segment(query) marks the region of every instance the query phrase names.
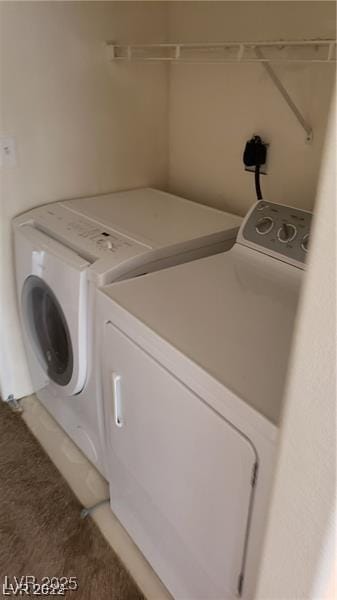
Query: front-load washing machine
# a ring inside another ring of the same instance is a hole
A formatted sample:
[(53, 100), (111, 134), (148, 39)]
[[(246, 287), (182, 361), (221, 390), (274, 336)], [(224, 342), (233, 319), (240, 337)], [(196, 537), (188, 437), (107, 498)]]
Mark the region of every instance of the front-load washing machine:
[(227, 249), (233, 245), (241, 221), (239, 217), (153, 189), (140, 189), (118, 193), (47, 204), (14, 218), (16, 278), (19, 308), (29, 366), (34, 388), (39, 399), (90, 460), (105, 474), (100, 441), (101, 419), (98, 413), (97, 398), (100, 386), (95, 365), (96, 352), (93, 325), (95, 290), (97, 286), (142, 274)]
[(230, 599), (240, 596), (248, 600), (253, 597), (272, 480), (286, 373), (306, 253), (308, 248), (311, 213), (267, 202), (258, 202), (241, 225), (236, 245), (228, 252), (148, 275), (141, 279), (118, 283), (97, 291), (97, 336), (100, 344), (105, 418), (105, 439), (111, 507), (176, 600), (198, 600)]

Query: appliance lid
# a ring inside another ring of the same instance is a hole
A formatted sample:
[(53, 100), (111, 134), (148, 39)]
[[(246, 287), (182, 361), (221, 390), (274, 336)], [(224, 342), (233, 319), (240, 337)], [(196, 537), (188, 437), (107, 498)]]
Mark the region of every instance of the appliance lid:
[(99, 272), (103, 269), (122, 269), (123, 273), (146, 261), (160, 260), (165, 257), (209, 246), (220, 245), (236, 238), (242, 218), (153, 189), (142, 189), (94, 197), (51, 203), (33, 209), (15, 218), (13, 224), (15, 231), (28, 225), (41, 232), (72, 250), (90, 263), (100, 263)]
[[(105, 294), (203, 369), (274, 424), (279, 422), (283, 392), (302, 275), (301, 270), (237, 244), (228, 252), (151, 274), (139, 279), (118, 283), (102, 288)], [(113, 320), (112, 315), (105, 314), (106, 318)]]
[(114, 193), (101, 196), (73, 200), (62, 202), (62, 205), (75, 213), (83, 215), (102, 223), (107, 227), (127, 236), (138, 242), (157, 248), (168, 246), (211, 235), (224, 231), (228, 231), (228, 236), (235, 237), (235, 232), (241, 226), (242, 218), (186, 199), (151, 188), (145, 188)]

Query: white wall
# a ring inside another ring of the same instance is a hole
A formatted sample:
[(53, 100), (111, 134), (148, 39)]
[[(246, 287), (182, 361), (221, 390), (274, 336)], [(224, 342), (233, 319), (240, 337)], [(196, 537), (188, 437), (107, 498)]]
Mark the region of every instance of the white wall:
[(26, 368), (16, 310), (10, 223), (13, 216), (35, 205), (60, 199), (152, 184), (165, 187), (167, 180), (167, 69), (162, 65), (111, 65), (106, 61), (104, 44), (106, 40), (156, 41), (165, 38), (167, 24), (166, 5), (160, 2), (0, 2), (0, 84), (1, 94), (0, 117), (0, 135), (14, 135), (17, 143), (18, 167), (0, 170), (1, 211), (1, 271), (0, 278), (1, 310), (0, 379), (3, 398), (14, 392), (18, 397), (30, 393), (31, 387)]
[(308, 269), (302, 296), (301, 309), (296, 331), (286, 394), (278, 466), (259, 582), (256, 598), (260, 600), (331, 600), (336, 596), (336, 405), (336, 178), (336, 104), (331, 115), (329, 130), (319, 188)]
[[(306, 145), (304, 132), (261, 66), (252, 64), (184, 65), (171, 65), (170, 88), (170, 184), (171, 190), (203, 202), (241, 214), (245, 213), (255, 199), (253, 176), (243, 171), (242, 158), (245, 141), (258, 132), (269, 144), (268, 175), (262, 178), (262, 191), (269, 200), (311, 209), (314, 203), (325, 126), (335, 69), (334, 65), (279, 65), (274, 68), (314, 131), (313, 145)], [(191, 2), (170, 2), (170, 40), (196, 42), (203, 41), (293, 39), (323, 37), (335, 37), (335, 2), (254, 2)]]

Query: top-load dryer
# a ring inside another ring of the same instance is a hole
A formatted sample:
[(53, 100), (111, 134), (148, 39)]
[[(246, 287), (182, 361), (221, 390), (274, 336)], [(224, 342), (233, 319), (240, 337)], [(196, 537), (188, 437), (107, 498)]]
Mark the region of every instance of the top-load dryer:
[(87, 456), (104, 473), (104, 464), (100, 442), (101, 423), (96, 401), (99, 393), (99, 381), (96, 376), (95, 361), (96, 353), (93, 320), (96, 287), (119, 280), (136, 276), (228, 249), (233, 245), (241, 221), (239, 217), (153, 189), (139, 189), (130, 191), (54, 203), (35, 208), (14, 219), (16, 278), (19, 308), (28, 360), (34, 388), (40, 400)]
[(267, 202), (259, 202), (254, 206), (241, 226), (236, 243), (230, 251), (101, 289), (97, 293), (97, 337), (100, 345), (105, 419), (105, 442), (112, 509), (176, 600), (252, 599), (266, 521), (287, 368), (309, 236), (311, 213)]

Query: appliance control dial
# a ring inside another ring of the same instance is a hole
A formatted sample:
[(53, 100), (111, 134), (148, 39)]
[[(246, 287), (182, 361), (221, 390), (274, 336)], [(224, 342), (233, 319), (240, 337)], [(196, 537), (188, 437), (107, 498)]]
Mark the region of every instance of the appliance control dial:
[(274, 220), (270, 217), (261, 217), (263, 218), (259, 219), (256, 225), (256, 229), (257, 233), (261, 235), (265, 235), (269, 233), (272, 229), (274, 225)]
[(266, 203), (262, 201), (258, 203), (257, 208), (258, 211), (261, 211), (267, 208), (268, 208), (268, 204), (266, 204)]
[(102, 239), (100, 236), (99, 238), (96, 242), (97, 245), (100, 249), (105, 250), (112, 251), (116, 249), (116, 243), (110, 238), (106, 238)]
[(306, 234), (303, 238), (301, 244), (301, 248), (306, 252), (308, 252), (309, 246), (309, 234)]
[(287, 243), (291, 242), (295, 238), (297, 234), (297, 230), (296, 226), (290, 223), (283, 223), (279, 229), (278, 228), (277, 236), (279, 241), (283, 243)]

